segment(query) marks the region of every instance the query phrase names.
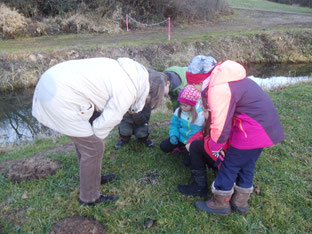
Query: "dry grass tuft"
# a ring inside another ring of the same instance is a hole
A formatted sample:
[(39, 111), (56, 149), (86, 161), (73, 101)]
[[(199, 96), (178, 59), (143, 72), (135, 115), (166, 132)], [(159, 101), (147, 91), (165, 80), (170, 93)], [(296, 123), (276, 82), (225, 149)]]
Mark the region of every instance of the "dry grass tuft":
[(72, 15), (67, 18), (58, 18), (57, 21), (60, 22), (60, 26), (63, 31), (70, 33), (90, 32), (103, 33), (117, 33), (121, 31), (119, 24), (115, 21), (108, 19), (102, 18), (100, 21), (99, 18), (96, 18), (90, 14), (84, 14), (86, 15), (79, 14), (75, 13), (77, 14)]
[(6, 5), (2, 4), (0, 6), (0, 36), (4, 38), (14, 38), (24, 33), (25, 29), (25, 27), (27, 24), (27, 18), (20, 14), (14, 9), (9, 9)]
[(25, 17), (14, 9), (11, 9), (2, 3), (0, 6), (0, 38), (9, 39), (14, 39), (18, 37), (29, 37), (58, 34), (63, 32), (68, 33), (79, 33), (83, 32), (106, 33), (117, 33), (121, 32), (120, 21), (122, 18), (122, 12), (120, 6), (115, 9), (109, 17), (101, 15), (103, 10), (104, 9), (98, 9), (94, 12), (86, 11), (65, 14), (54, 17), (44, 18), (40, 21), (33, 20)]

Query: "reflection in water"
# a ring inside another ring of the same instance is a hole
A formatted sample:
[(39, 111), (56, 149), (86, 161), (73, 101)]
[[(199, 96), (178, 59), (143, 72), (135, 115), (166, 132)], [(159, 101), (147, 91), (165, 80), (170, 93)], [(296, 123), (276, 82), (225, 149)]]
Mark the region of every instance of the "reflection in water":
[(45, 135), (50, 135), (55, 134), (50, 130), (41, 125), (32, 117), (31, 112), (32, 98), (33, 90), (29, 90), (25, 91), (12, 93), (0, 93), (0, 110), (1, 108), (0, 117), (0, 144), (7, 143), (17, 143), (21, 141), (27, 141), (31, 140), (36, 136), (44, 134)]
[(282, 76), (276, 77), (266, 78), (266, 79), (249, 76), (249, 78), (256, 82), (263, 90), (267, 91), (271, 91), (277, 89), (281, 87), (285, 87), (290, 85), (302, 82), (312, 81), (312, 77), (305, 76), (301, 77), (280, 77)]
[[(31, 114), (31, 110), (33, 90), (27, 90), (27, 91), (11, 93), (0, 93), (0, 147), (6, 143), (18, 143), (21, 141), (29, 141), (35, 138), (49, 137), (50, 136), (59, 134), (39, 124)], [(271, 64), (260, 65), (256, 64), (257, 65), (248, 64), (246, 65), (247, 75), (251, 77), (262, 87), (267, 90), (277, 85), (284, 86), (286, 81), (292, 83), (300, 81), (297, 77), (300, 76), (308, 76), (312, 77), (312, 64), (297, 65)], [(268, 77), (272, 79), (259, 79), (259, 78)]]

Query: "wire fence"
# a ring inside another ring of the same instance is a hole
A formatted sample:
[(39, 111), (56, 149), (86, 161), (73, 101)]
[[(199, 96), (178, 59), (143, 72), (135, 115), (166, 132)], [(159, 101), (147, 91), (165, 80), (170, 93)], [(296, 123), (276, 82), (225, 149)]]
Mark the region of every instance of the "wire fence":
[(168, 40), (170, 40), (170, 17), (169, 17), (166, 19), (160, 22), (156, 23), (148, 24), (142, 23), (134, 19), (130, 16), (127, 13), (126, 15), (126, 23), (127, 31), (129, 31), (129, 20), (133, 21), (134, 22), (139, 25), (148, 27), (157, 26), (166, 22), (168, 22)]

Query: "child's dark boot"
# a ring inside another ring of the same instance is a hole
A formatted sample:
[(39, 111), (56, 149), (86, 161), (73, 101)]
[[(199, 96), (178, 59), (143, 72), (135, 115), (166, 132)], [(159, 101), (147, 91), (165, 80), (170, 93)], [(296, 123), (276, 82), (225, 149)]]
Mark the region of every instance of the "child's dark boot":
[(154, 146), (154, 142), (150, 139), (147, 138), (144, 143), (147, 147), (153, 147)]
[(154, 146), (154, 142), (150, 139), (148, 137), (144, 137), (142, 138), (138, 138), (139, 141), (144, 143), (147, 147), (153, 147)]
[(121, 137), (120, 136), (119, 140), (115, 145), (115, 150), (117, 150), (121, 147), (128, 143), (129, 139)]
[(207, 178), (207, 174), (206, 169), (204, 170), (192, 170), (191, 173), (192, 173), (190, 177), (194, 179), (187, 185), (178, 185), (178, 188), (179, 192), (186, 196), (196, 196), (207, 197), (208, 193)]
[(191, 160), (189, 152), (184, 152), (184, 155), (183, 162), (185, 166), (190, 168), (191, 164)]

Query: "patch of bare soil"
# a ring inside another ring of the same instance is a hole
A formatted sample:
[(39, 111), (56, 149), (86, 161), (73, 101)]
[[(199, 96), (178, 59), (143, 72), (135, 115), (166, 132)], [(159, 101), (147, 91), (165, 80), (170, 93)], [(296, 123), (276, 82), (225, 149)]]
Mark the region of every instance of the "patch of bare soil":
[(25, 180), (29, 180), (43, 178), (53, 175), (60, 166), (59, 162), (55, 160), (41, 156), (34, 156), (36, 157), (27, 158), (19, 160), (13, 162), (8, 170), (5, 174), (5, 176), (15, 182), (20, 182)]
[(19, 182), (25, 180), (44, 178), (48, 176), (53, 175), (60, 166), (59, 162), (55, 160), (44, 157), (47, 155), (54, 154), (59, 154), (74, 151), (75, 149), (74, 144), (70, 143), (50, 149), (43, 152), (40, 152), (30, 158), (28, 158), (17, 160), (10, 160), (0, 163), (0, 173), (4, 173), (6, 177), (11, 179), (13, 181)]
[(101, 234), (106, 233), (106, 231), (103, 225), (98, 222), (98, 221), (83, 217), (78, 216), (74, 216), (72, 217), (66, 218), (62, 220), (53, 227), (50, 233), (51, 234), (87, 234), (85, 233), (94, 234)]

